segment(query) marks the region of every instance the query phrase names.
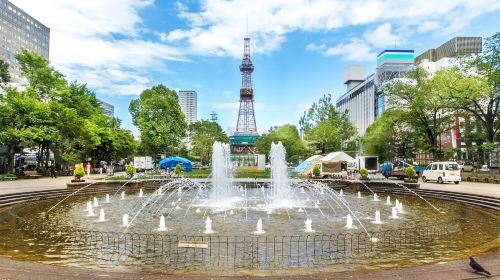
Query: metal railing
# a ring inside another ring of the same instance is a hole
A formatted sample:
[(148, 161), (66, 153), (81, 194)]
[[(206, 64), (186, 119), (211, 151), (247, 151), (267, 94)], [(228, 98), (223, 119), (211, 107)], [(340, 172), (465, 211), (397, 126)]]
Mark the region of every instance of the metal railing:
[(456, 220), (437, 224), (368, 233), (343, 233), (332, 235), (265, 236), (200, 236), (107, 232), (66, 229), (44, 231), (39, 229), (34, 231), (27, 226), (22, 228), (24, 233), (28, 233), (36, 239), (37, 243), (48, 244), (70, 254), (89, 259), (107, 262), (138, 263), (149, 265), (163, 265), (171, 269), (187, 268), (191, 269), (252, 268), (262, 269), (324, 266), (343, 262), (348, 259), (372, 257), (381, 252), (396, 249), (407, 249), (438, 240), (451, 233), (460, 231), (460, 222)]

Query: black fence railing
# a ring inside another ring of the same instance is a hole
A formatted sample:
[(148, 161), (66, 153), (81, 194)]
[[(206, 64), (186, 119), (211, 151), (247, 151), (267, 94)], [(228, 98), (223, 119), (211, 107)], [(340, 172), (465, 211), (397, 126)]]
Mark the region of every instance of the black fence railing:
[(192, 269), (201, 268), (205, 269), (236, 268), (255, 268), (262, 269), (323, 266), (342, 262), (347, 259), (372, 257), (378, 253), (395, 249), (403, 249), (415, 247), (444, 238), (446, 235), (460, 231), (460, 221), (455, 220), (437, 224), (368, 233), (364, 232), (329, 235), (273, 236), (214, 236), (210, 235), (202, 236), (107, 232), (77, 230), (71, 229), (32, 231), (28, 226), (23, 229), (23, 233), (29, 233), (39, 244), (47, 244), (71, 255), (103, 262), (138, 263), (148, 265), (163, 265), (171, 269), (188, 268)]

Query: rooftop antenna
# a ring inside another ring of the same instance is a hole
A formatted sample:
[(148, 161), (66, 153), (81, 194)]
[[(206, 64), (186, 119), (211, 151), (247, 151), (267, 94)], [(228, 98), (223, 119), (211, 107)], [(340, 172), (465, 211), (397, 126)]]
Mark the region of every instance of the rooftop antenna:
[(246, 16), (246, 37), (249, 37), (248, 28), (248, 13)]

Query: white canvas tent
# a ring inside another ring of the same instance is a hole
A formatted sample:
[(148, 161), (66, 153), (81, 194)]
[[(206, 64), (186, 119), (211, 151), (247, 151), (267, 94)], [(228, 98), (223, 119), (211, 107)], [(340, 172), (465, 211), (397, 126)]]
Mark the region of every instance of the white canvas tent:
[(320, 159), (321, 162), (356, 162), (356, 160), (347, 154), (343, 152), (339, 151), (341, 152), (333, 152), (328, 154)]

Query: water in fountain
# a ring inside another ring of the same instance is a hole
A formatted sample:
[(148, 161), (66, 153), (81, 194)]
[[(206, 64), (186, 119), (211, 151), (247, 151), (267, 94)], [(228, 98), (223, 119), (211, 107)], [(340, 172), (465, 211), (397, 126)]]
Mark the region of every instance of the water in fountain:
[(92, 203), (91, 201), (87, 201), (86, 206), (86, 207), (85, 211), (88, 212), (92, 211)]
[(167, 229), (165, 223), (165, 219), (164, 215), (161, 215), (160, 219), (159, 226), (158, 230), (161, 231), (166, 231)]
[(90, 216), (95, 216), (94, 211), (93, 213), (93, 208), (91, 207), (87, 209), (89, 210), (88, 211), (87, 216), (92, 217)]
[(104, 222), (105, 220), (105, 215), (103, 207), (102, 209), (101, 207), (99, 215), (99, 220), (97, 221), (101, 222)]
[(399, 213), (403, 213), (403, 203), (401, 202), (400, 201), (397, 208), (398, 212)]
[(233, 168), (232, 163), (230, 157), (230, 145), (215, 141), (213, 145), (212, 158), (212, 191), (210, 195), (210, 204), (215, 207), (222, 206), (222, 207), (227, 206), (224, 202), (228, 201), (233, 195), (231, 185), (233, 181)]
[(139, 193), (139, 197), (143, 197), (144, 195), (142, 188), (140, 188)]
[(105, 203), (110, 203), (110, 198), (109, 194), (106, 194), (105, 199)]
[(305, 232), (314, 232), (314, 230), (312, 228), (312, 221), (311, 219), (307, 219), (305, 222)]
[(350, 214), (348, 214), (346, 218), (346, 223), (345, 227), (349, 229), (355, 228), (353, 226), (353, 222), (352, 218)]
[(122, 218), (122, 226), (128, 227), (129, 225), (129, 216), (128, 214), (124, 214)]
[(121, 200), (124, 200), (125, 198), (125, 191), (122, 191), (121, 194)]
[(390, 196), (387, 196), (386, 201), (386, 205), (391, 205), (391, 201)]
[(343, 189), (340, 189), (340, 193), (339, 196), (343, 197), (344, 196)]
[(99, 205), (98, 200), (95, 196), (93, 199), (93, 207), (98, 207)]
[(397, 211), (396, 207), (392, 207), (391, 210), (392, 211), (391, 215), (392, 213), (391, 218), (394, 219), (398, 219), (397, 212), (398, 214), (398, 209)]
[(375, 220), (371, 222), (377, 224), (381, 224), (380, 211), (377, 209), (375, 213)]
[(262, 221), (263, 220), (259, 219), (256, 226), (256, 232), (255, 230), (254, 234), (263, 234), (266, 232), (263, 229), (262, 225)]
[(362, 198), (361, 193), (362, 192), (358, 191), (357, 196), (357, 198)]
[(377, 194), (375, 193), (373, 193), (373, 198), (374, 196), (373, 201), (380, 201)]
[(271, 207), (276, 208), (292, 208), (294, 205), (288, 177), (288, 171), (286, 159), (286, 152), (284, 147), (280, 141), (276, 144), (273, 142), (271, 145), (270, 153), (271, 169), (271, 178), (272, 198)]
[(203, 233), (207, 234), (211, 234), (215, 232), (212, 229), (212, 221), (208, 215), (207, 218), (205, 222), (205, 232)]

